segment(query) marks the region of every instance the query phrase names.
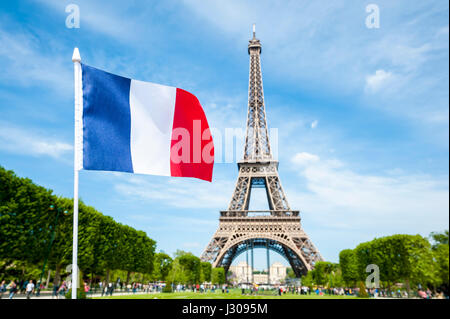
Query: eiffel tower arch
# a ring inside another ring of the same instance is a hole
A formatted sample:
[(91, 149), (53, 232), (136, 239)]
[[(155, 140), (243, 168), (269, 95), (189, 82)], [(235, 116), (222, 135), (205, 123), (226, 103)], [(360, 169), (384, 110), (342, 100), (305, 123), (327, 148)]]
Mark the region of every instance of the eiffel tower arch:
[[(250, 57), (248, 107), (247, 126), (243, 159), (237, 163), (239, 172), (234, 192), (227, 210), (220, 212), (219, 226), (203, 253), (201, 259), (212, 263), (212, 267), (223, 267), (227, 273), (233, 260), (241, 254), (250, 250), (253, 269), (253, 248), (267, 248), (267, 257), (269, 261), (269, 250), (277, 252), (287, 260), (298, 277), (304, 275), (313, 268), (315, 263), (322, 260), (321, 255), (301, 226), (299, 210), (291, 210), (282, 186), (278, 173), (278, 161), (273, 159), (269, 138), (266, 119), (260, 58), (261, 50), (261, 43), (256, 37), (253, 28), (253, 36), (248, 45), (248, 53)], [(269, 210), (249, 210), (249, 204), (253, 188), (265, 188), (269, 206)]]

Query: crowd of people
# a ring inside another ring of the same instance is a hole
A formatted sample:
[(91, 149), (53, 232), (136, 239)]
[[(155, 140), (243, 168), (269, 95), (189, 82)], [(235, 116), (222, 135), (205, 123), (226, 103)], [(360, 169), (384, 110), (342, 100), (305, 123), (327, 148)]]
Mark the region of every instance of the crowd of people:
[(151, 283), (144, 284), (138, 282), (134, 282), (126, 284), (119, 282), (111, 282), (107, 283), (106, 281), (101, 281), (91, 290), (90, 290), (92, 294), (99, 293), (103, 296), (112, 296), (114, 292), (121, 292), (132, 293), (143, 292), (147, 293), (156, 292), (161, 292), (162, 286), (157, 284)]
[[(293, 294), (308, 295), (315, 294), (321, 296), (325, 295), (348, 296), (360, 296), (359, 288), (325, 288), (319, 287), (311, 288), (307, 286), (289, 286), (281, 285), (268, 287), (249, 284), (241, 284), (235, 287), (226, 284), (218, 285), (208, 283), (198, 284), (179, 284), (171, 284), (170, 291), (179, 292), (184, 292), (188, 291), (193, 292), (200, 293), (221, 291), (223, 293), (228, 293), (230, 288), (240, 288), (243, 295), (264, 294), (271, 293), (280, 295), (292, 293)], [(85, 293), (98, 294), (102, 296), (112, 296), (114, 292), (137, 293), (156, 293), (163, 292), (167, 285), (162, 282), (144, 284), (139, 282), (134, 282), (126, 284), (120, 282), (108, 282), (102, 281), (94, 285), (93, 290), (86, 281), (83, 288)], [(44, 288), (43, 284), (32, 280), (12, 280), (7, 284), (4, 279), (0, 284), (0, 300), (5, 294), (9, 299), (13, 299), (17, 295), (21, 295), (29, 299), (33, 296), (39, 297), (41, 292)], [(367, 295), (373, 298), (414, 298), (431, 299), (436, 298), (440, 299), (449, 298), (442, 292), (434, 292), (429, 289), (419, 289), (408, 294), (407, 290), (397, 288), (393, 290), (374, 288), (372, 289), (366, 289)], [(62, 281), (62, 283), (53, 285), (51, 294), (53, 298), (58, 299), (66, 294), (71, 288), (71, 282)]]
[(25, 295), (27, 299), (30, 299), (32, 295), (40, 296), (40, 292), (44, 287), (43, 285), (35, 281), (30, 279), (31, 280), (20, 280), (22, 281), (15, 280), (11, 280), (7, 285), (4, 279), (0, 284), (0, 300), (6, 292), (9, 299), (13, 299), (17, 295)]
[[(105, 282), (99, 282), (91, 292), (92, 293), (99, 293), (103, 296), (112, 296), (114, 292), (137, 293), (157, 293), (162, 292), (166, 284), (161, 282), (155, 283), (150, 282), (146, 284), (135, 282), (130, 283), (126, 284), (109, 282), (108, 284)], [(227, 285), (201, 284), (194, 284), (192, 285), (182, 284), (171, 284), (171, 291), (180, 292), (188, 291), (204, 293), (202, 292), (214, 292), (219, 289), (221, 289), (223, 293), (229, 292)]]
[[(116, 290), (135, 293), (138, 292), (161, 292), (162, 287), (155, 284), (150, 283), (146, 285), (139, 283), (131, 283), (127, 285), (121, 285), (123, 284), (108, 282), (110, 283), (102, 282), (98, 283), (92, 291), (88, 282), (84, 282), (84, 286), (83, 288), (85, 293), (98, 293), (102, 296), (112, 296), (114, 291)], [(12, 280), (7, 284), (4, 279), (0, 284), (0, 299), (7, 294), (8, 298), (11, 299), (18, 295), (25, 295), (28, 300), (33, 296), (39, 297), (41, 292), (46, 287), (33, 280), (21, 280), (23, 281)], [(51, 292), (52, 298), (58, 299), (65, 295), (71, 288), (71, 282), (62, 281), (62, 283), (54, 283)]]
[[(0, 284), (0, 300), (6, 292), (9, 299), (13, 299), (15, 296), (19, 296), (21, 295), (26, 297), (26, 299), (30, 299), (32, 296), (37, 297), (41, 296), (41, 291), (45, 289), (44, 285), (38, 281), (33, 280), (11, 280), (7, 285), (4, 279)], [(71, 282), (62, 281), (62, 284), (54, 283), (51, 294), (53, 299), (58, 299), (65, 295), (71, 287)]]
[(215, 294), (216, 290), (221, 290), (223, 294), (224, 293), (228, 293), (229, 292), (229, 288), (227, 284), (219, 285), (212, 284), (208, 284), (204, 283), (206, 284), (199, 284), (189, 285), (181, 284), (173, 285), (173, 291), (178, 292), (179, 292), (189, 291), (202, 293), (207, 292), (211, 292)]
[(8, 285), (4, 279), (0, 284), (0, 299), (3, 298), (3, 293), (7, 293), (9, 299), (13, 299), (16, 294), (20, 294), (25, 295), (27, 299), (30, 299), (33, 294), (40, 291), (42, 285), (38, 285), (37, 289), (34, 280), (27, 280), (17, 281), (11, 280)]
[[(271, 287), (264, 287), (262, 288), (257, 285), (245, 284), (241, 284), (240, 287), (242, 294), (263, 294), (268, 291), (275, 293), (279, 295), (290, 294), (309, 295), (314, 294), (320, 296), (332, 295), (339, 296), (360, 296), (360, 288), (325, 288), (319, 287), (311, 288), (307, 286), (289, 286), (279, 285)], [(392, 290), (376, 288), (371, 289), (366, 289), (367, 296), (373, 298), (411, 298), (434, 299), (449, 299), (443, 292), (439, 291), (434, 292), (429, 289), (424, 290), (419, 288), (417, 291), (411, 291), (409, 295), (405, 289), (396, 289)]]

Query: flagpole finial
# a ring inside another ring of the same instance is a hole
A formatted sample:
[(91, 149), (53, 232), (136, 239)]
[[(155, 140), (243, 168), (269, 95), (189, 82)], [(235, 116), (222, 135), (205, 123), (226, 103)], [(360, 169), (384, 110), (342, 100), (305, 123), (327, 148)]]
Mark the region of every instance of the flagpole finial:
[(74, 63), (77, 62), (81, 62), (81, 57), (79, 51), (77, 47), (75, 47), (73, 53), (72, 60)]

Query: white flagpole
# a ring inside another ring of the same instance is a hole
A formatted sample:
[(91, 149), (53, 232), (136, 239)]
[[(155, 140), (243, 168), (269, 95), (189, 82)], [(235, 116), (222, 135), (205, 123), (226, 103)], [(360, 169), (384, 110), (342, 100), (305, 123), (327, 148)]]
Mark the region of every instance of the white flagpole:
[(80, 146), (82, 151), (82, 145), (80, 145), (80, 133), (82, 133), (82, 120), (81, 116), (82, 112), (82, 90), (81, 67), (81, 59), (78, 48), (75, 46), (72, 58), (74, 65), (74, 79), (75, 113), (75, 123), (74, 146), (74, 196), (73, 219), (73, 241), (72, 274), (72, 299), (77, 299), (77, 287), (79, 282), (78, 277), (77, 257), (78, 249), (78, 200), (79, 202), (78, 192), (79, 170), (81, 169)]

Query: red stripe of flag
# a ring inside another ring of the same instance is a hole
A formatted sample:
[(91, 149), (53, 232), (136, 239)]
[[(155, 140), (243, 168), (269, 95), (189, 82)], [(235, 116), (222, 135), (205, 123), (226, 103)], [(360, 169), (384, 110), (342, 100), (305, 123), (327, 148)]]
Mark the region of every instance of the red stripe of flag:
[(197, 98), (192, 94), (184, 90), (177, 88), (174, 115), (171, 145), (171, 161), (170, 166), (171, 172), (171, 176), (184, 177), (192, 177), (197, 178), (211, 182), (214, 162), (214, 147), (207, 120), (202, 107)]

